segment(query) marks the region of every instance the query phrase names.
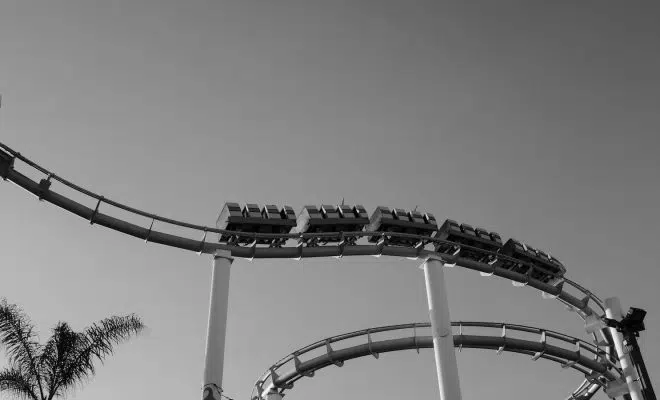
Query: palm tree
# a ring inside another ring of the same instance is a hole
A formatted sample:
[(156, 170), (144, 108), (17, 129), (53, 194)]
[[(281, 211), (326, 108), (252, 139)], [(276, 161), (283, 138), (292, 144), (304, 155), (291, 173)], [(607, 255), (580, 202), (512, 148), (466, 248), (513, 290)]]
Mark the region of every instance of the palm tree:
[(140, 318), (133, 314), (122, 316), (111, 316), (95, 323), (80, 332), (76, 332), (65, 322), (58, 322), (52, 330), (52, 335), (43, 345), (38, 342), (34, 326), (24, 312), (16, 305), (9, 304), (3, 298), (0, 302), (0, 347), (4, 347), (8, 361), (8, 367), (0, 371), (0, 393), (7, 392), (20, 399), (37, 400), (50, 400), (64, 397), (78, 385), (83, 383), (94, 375), (96, 371), (94, 361), (102, 361), (113, 352), (113, 346), (125, 341), (141, 332), (145, 327)]

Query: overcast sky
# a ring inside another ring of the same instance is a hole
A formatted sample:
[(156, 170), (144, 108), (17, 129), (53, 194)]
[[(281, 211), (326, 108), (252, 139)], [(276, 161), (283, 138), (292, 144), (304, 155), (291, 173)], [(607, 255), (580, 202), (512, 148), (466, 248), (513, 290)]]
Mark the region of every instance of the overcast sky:
[[(371, 212), (377, 205), (415, 208), (498, 231), (504, 238), (515, 237), (557, 256), (568, 268), (568, 276), (603, 297), (620, 296), (624, 305), (649, 309), (642, 341), (652, 380), (660, 386), (660, 267), (657, 256), (659, 232), (660, 9), (655, 2), (475, 2), (452, 5), (436, 1), (344, 1), (0, 0), (0, 141), (83, 187), (138, 208), (195, 223), (213, 225), (225, 201), (290, 204), (298, 211), (304, 204), (361, 203)], [(211, 258), (136, 240), (82, 221), (6, 183), (0, 185), (1, 296), (24, 307), (46, 337), (57, 320), (67, 320), (77, 328), (112, 314), (137, 312), (151, 330), (121, 348), (74, 399), (195, 399), (201, 392)], [(256, 379), (276, 360), (302, 346), (330, 335), (375, 326), (428, 320), (423, 275), (414, 261), (372, 257), (337, 260), (235, 261), (232, 273), (224, 385), (226, 395), (246, 400)], [(438, 398), (431, 350), (352, 361), (300, 382), (287, 398), (329, 400)], [(481, 278), (477, 272), (455, 268), (446, 272), (452, 318), (530, 324), (584, 337), (582, 321), (558, 303), (499, 278)], [(525, 356), (465, 350), (458, 357), (464, 400), (491, 398), (554, 400), (566, 397), (583, 378), (548, 361), (533, 362)]]

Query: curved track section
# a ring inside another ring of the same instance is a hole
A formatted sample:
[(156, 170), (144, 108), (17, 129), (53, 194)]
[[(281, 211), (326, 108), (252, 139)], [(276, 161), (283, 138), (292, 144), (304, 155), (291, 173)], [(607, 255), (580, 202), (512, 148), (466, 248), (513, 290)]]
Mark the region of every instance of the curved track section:
[[(583, 374), (590, 385), (582, 385), (580, 393), (572, 392), (571, 397), (581, 399), (588, 398), (595, 393), (597, 389), (621, 378), (621, 372), (598, 347), (582, 340), (553, 331), (528, 326), (502, 323), (476, 322), (456, 322), (452, 324), (454, 331), (454, 345), (460, 350), (464, 348), (487, 349), (497, 351), (497, 353), (510, 352), (529, 355), (532, 360), (545, 359), (559, 363), (562, 368), (571, 368)], [(325, 339), (299, 349), (276, 363), (258, 380), (253, 391), (252, 400), (266, 399), (266, 395), (272, 391), (282, 393), (293, 388), (295, 382), (305, 377), (313, 377), (315, 372), (329, 366), (343, 366), (344, 362), (356, 358), (371, 356), (378, 358), (381, 353), (406, 350), (416, 350), (433, 347), (429, 323), (414, 323), (373, 328), (340, 335)], [(359, 340), (363, 344), (352, 344)]]
[[(439, 258), (448, 266), (456, 265), (478, 271), (484, 276), (497, 276), (511, 280), (515, 286), (529, 286), (541, 291), (545, 298), (556, 298), (585, 320), (590, 316), (600, 317), (604, 315), (604, 304), (595, 294), (567, 278), (563, 278), (559, 283), (551, 285), (535, 279), (530, 276), (499, 267), (501, 261), (514, 260), (509, 257), (481, 249), (431, 237), (389, 232), (361, 232), (274, 234), (241, 233), (242, 236), (254, 239), (250, 245), (242, 246), (211, 242), (207, 241), (208, 233), (235, 235), (235, 232), (170, 219), (130, 207), (85, 189), (47, 170), (0, 142), (0, 148), (12, 157), (11, 163), (0, 162), (0, 177), (12, 182), (36, 196), (40, 200), (46, 201), (88, 221), (143, 240), (195, 252), (213, 254), (219, 250), (229, 251), (233, 257), (250, 259), (259, 258), (289, 258), (294, 259), (324, 257), (365, 256), (394, 256), (412, 259)], [(487, 264), (449, 254), (437, 253), (432, 250), (434, 243), (446, 243), (489, 256), (499, 261)], [(356, 239), (353, 245), (333, 244), (312, 246), (304, 245), (311, 238), (331, 237), (350, 236)], [(596, 347), (602, 348), (609, 356), (614, 354), (611, 337), (608, 330), (604, 329), (593, 335)], [(257, 238), (288, 239), (293, 245), (277, 247), (257, 246)], [(389, 244), (391, 238), (414, 238), (420, 245), (413, 248)], [(28, 166), (31, 174), (37, 173), (43, 177), (39, 182), (16, 170), (14, 161), (19, 161)], [(586, 380), (576, 391), (593, 393), (601, 386)], [(52, 182), (57, 182), (64, 189), (80, 200), (76, 201), (51, 189)], [(376, 244), (367, 243), (366, 238), (375, 235), (381, 236), (381, 240)], [(167, 232), (176, 229), (178, 233), (183, 228), (190, 232), (190, 237)], [(131, 221), (110, 214), (130, 215)], [(145, 224), (134, 223), (141, 218)], [(519, 260), (514, 261), (525, 264)]]
[[(604, 307), (602, 300), (586, 289), (569, 279), (564, 278), (559, 284), (550, 285), (522, 274), (499, 268), (497, 263), (491, 265), (447, 254), (437, 253), (428, 249), (433, 243), (442, 242), (462, 246), (448, 241), (410, 234), (386, 232), (363, 232), (280, 234), (272, 234), (244, 233), (240, 235), (255, 238), (285, 238), (297, 241), (296, 245), (285, 247), (262, 247), (255, 244), (246, 246), (228, 245), (206, 241), (208, 233), (223, 234), (234, 234), (236, 233), (206, 226), (192, 224), (163, 217), (127, 206), (82, 188), (60, 177), (26, 158), (19, 153), (0, 143), (0, 148), (9, 153), (13, 157), (42, 174), (44, 178), (39, 183), (18, 171), (12, 166), (0, 171), (2, 178), (10, 181), (31, 193), (41, 200), (47, 201), (88, 221), (146, 241), (200, 253), (214, 254), (218, 250), (230, 251), (233, 257), (250, 259), (259, 258), (290, 258), (294, 259), (322, 257), (362, 256), (366, 255), (379, 256), (384, 255), (420, 259), (432, 256), (440, 258), (447, 264), (456, 265), (481, 272), (485, 275), (496, 275), (540, 290), (550, 297), (558, 298), (583, 316), (594, 314), (602, 314)], [(384, 239), (378, 244), (303, 246), (300, 239), (335, 236), (350, 235), (359, 239), (379, 235)], [(50, 188), (50, 184), (53, 180), (90, 199), (90, 207), (60, 194)], [(174, 227), (185, 228), (197, 233), (199, 239), (172, 234), (155, 229), (155, 222)], [(104, 208), (120, 210), (145, 219), (144, 226), (118, 218), (104, 212)], [(387, 238), (417, 238), (423, 245), (416, 248), (389, 245)], [(513, 260), (508, 257), (468, 246), (463, 246), (477, 252), (495, 256), (502, 260)], [(596, 313), (588, 304), (593, 303), (601, 312)], [(573, 291), (577, 295), (569, 294), (567, 288)], [(42, 182), (49, 182), (46, 187)]]

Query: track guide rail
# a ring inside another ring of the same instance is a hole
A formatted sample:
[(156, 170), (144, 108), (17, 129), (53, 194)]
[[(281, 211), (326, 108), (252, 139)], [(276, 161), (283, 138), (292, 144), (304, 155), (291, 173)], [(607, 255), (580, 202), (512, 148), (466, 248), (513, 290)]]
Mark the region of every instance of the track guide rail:
[[(454, 346), (460, 348), (488, 349), (498, 352), (510, 352), (529, 355), (532, 360), (545, 359), (558, 363), (564, 368), (574, 369), (582, 373), (587, 383), (571, 394), (577, 398), (587, 398), (595, 393), (594, 387), (606, 387), (612, 382), (622, 381), (622, 372), (598, 347), (585, 341), (555, 331), (522, 325), (504, 323), (459, 321), (452, 323), (452, 327), (458, 328), (458, 332), (454, 332)], [(305, 377), (313, 377), (318, 370), (332, 365), (343, 366), (344, 362), (356, 358), (378, 355), (389, 352), (434, 347), (430, 333), (430, 323), (414, 323), (371, 328), (335, 336), (318, 341), (297, 350), (272, 365), (268, 370), (257, 382), (253, 391), (252, 400), (266, 399), (268, 393), (274, 391), (281, 393), (294, 387), (295, 382)], [(529, 334), (539, 335), (537, 341), (528, 340)], [(364, 344), (355, 345), (355, 338), (363, 338)], [(471, 330), (470, 334), (466, 334), (464, 330)], [(374, 335), (381, 336), (375, 340)]]
[[(0, 178), (12, 182), (36, 196), (40, 200), (46, 201), (84, 219), (93, 225), (100, 225), (145, 241), (182, 249), (201, 254), (214, 254), (219, 250), (229, 251), (233, 257), (249, 259), (262, 258), (287, 258), (294, 259), (324, 257), (362, 256), (366, 255), (404, 257), (410, 259), (439, 258), (447, 265), (455, 265), (478, 271), (484, 276), (494, 275), (510, 280), (517, 286), (530, 286), (540, 291), (544, 298), (553, 298), (559, 300), (583, 319), (592, 316), (603, 316), (605, 308), (603, 301), (590, 291), (565, 277), (552, 285), (513, 271), (499, 267), (502, 261), (513, 261), (533, 267), (525, 262), (497, 253), (441, 239), (404, 233), (363, 231), (355, 232), (284, 234), (238, 233), (163, 217), (128, 206), (83, 188), (46, 169), (0, 142)], [(483, 255), (483, 259), (496, 259), (500, 262), (485, 263), (451, 254), (437, 253), (428, 248), (437, 243), (444, 243), (462, 247)], [(250, 238), (251, 245), (241, 246), (207, 241), (209, 232), (220, 235), (232, 235)], [(51, 189), (51, 182), (56, 182), (89, 198), (93, 208), (71, 199)], [(107, 205), (145, 219), (145, 227), (105, 213)], [(159, 226), (174, 226), (196, 231), (196, 239), (153, 229), (156, 221), (160, 222)], [(612, 341), (607, 329), (599, 331), (601, 339), (594, 334), (594, 343), (610, 356), (613, 352)], [(37, 182), (15, 169), (15, 159), (42, 174), (44, 178)], [(273, 239), (283, 242), (290, 238), (294, 245), (274, 247), (257, 246), (258, 238)], [(313, 243), (328, 237), (348, 239), (339, 243), (319, 246), (305, 246), (302, 242)], [(587, 398), (591, 397), (598, 389), (598, 385), (585, 380), (577, 391), (591, 394)], [(412, 247), (390, 245), (390, 239), (414, 239), (419, 245)], [(377, 244), (367, 244), (366, 239), (373, 236), (382, 236)], [(376, 342), (372, 342), (370, 354), (377, 355)], [(415, 336), (416, 349), (423, 347), (419, 337)], [(509, 348), (509, 341), (501, 345), (503, 351)], [(537, 358), (549, 358), (542, 351)], [(569, 287), (574, 294), (567, 292)]]

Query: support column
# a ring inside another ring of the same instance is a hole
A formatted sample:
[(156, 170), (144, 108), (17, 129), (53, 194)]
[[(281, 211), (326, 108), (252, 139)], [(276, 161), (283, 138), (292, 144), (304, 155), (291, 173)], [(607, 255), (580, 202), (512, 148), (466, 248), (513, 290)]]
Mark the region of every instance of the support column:
[[(620, 365), (628, 387), (631, 400), (644, 400), (642, 393), (642, 388), (630, 355), (626, 351), (622, 333), (618, 332), (613, 326), (610, 330), (613, 340)], [(606, 310), (605, 311), (606, 317), (617, 321), (621, 321), (623, 317), (622, 309), (620, 301), (617, 297), (614, 297), (605, 299)]]
[(214, 255), (212, 274), (212, 278), (206, 348), (202, 400), (221, 400), (225, 341), (228, 305), (230, 270), (233, 259), (229, 251), (219, 250)]
[(283, 395), (276, 391), (272, 391), (268, 393), (266, 397), (266, 400), (281, 400), (283, 399)]
[(429, 312), (432, 330), (434, 351), (440, 396), (440, 400), (460, 400), (461, 398), (458, 369), (454, 346), (450, 315), (443, 270), (444, 266), (442, 261), (434, 258), (430, 258), (423, 264), (429, 308)]

